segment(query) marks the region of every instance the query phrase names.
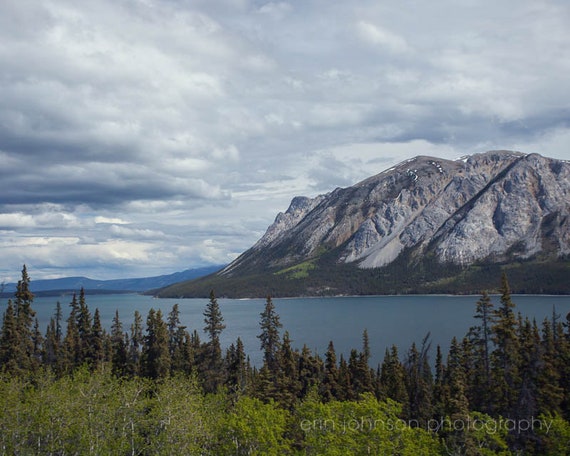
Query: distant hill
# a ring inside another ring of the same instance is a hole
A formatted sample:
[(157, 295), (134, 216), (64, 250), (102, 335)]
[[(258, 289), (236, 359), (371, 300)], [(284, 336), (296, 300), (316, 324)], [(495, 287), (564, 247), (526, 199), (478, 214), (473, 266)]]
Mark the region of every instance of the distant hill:
[[(42, 280), (31, 280), (30, 285), (31, 291), (38, 295), (56, 294), (68, 291), (78, 291), (83, 287), (87, 293), (91, 294), (117, 292), (142, 292), (154, 289), (162, 288), (175, 283), (189, 280), (204, 276), (219, 270), (224, 267), (219, 265), (190, 269), (172, 274), (143, 278), (118, 279), (110, 280), (95, 280), (84, 277), (69, 277), (56, 279)], [(5, 285), (4, 294), (13, 294), (16, 289), (16, 283), (10, 283)]]
[(570, 163), (533, 154), (504, 151), (493, 151), (452, 161), (422, 156), (411, 159), (348, 188), (340, 188), (315, 198), (295, 197), (286, 212), (278, 215), (263, 237), (253, 246), (220, 272), (195, 280), (172, 285), (155, 293), (161, 297), (207, 296), (210, 289), (215, 289), (217, 296), (241, 297), (358, 294), (439, 293), (478, 293), (484, 289), (491, 290), (499, 284), (501, 270), (507, 271), (513, 291), (524, 293), (570, 293)]

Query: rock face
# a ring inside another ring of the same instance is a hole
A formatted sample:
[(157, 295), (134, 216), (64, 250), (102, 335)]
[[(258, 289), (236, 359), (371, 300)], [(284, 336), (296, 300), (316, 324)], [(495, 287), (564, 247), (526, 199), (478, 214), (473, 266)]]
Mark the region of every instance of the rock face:
[(295, 197), (286, 212), (278, 214), (275, 221), (259, 241), (219, 274), (229, 276), (246, 271), (277, 270), (293, 266), (318, 257), (325, 252), (333, 252), (336, 263), (352, 263), (361, 268), (377, 268), (390, 264), (406, 250), (416, 262), (429, 255), (441, 263), (465, 265), (484, 260), (495, 262), (529, 258), (542, 254), (557, 257), (570, 254), (570, 163), (533, 154), (528, 155), (506, 151), (493, 151), (452, 161), (422, 156), (411, 159), (348, 188), (338, 188), (330, 193), (313, 198)]

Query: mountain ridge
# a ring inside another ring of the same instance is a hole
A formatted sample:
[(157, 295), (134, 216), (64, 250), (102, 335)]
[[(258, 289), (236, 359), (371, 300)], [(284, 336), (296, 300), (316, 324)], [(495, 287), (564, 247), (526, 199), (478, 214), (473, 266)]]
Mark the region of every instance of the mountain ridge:
[[(203, 295), (209, 285), (229, 295), (252, 296), (264, 287), (273, 295), (312, 294), (371, 294), (393, 292), (465, 292), (469, 277), (479, 285), (488, 288), (491, 284), (490, 271), (499, 266), (513, 269), (517, 265), (525, 281), (549, 272), (555, 279), (544, 278), (539, 291), (570, 292), (561, 277), (568, 273), (567, 261), (570, 251), (570, 163), (537, 155), (508, 151), (490, 151), (453, 160), (419, 155), (346, 188), (339, 188), (314, 198), (294, 197), (287, 211), (278, 214), (262, 238), (233, 262), (213, 276), (162, 290), (157, 295)], [(481, 271), (487, 269), (489, 277), (483, 281)], [(351, 284), (351, 280), (363, 283), (359, 286)], [(451, 283), (449, 290), (441, 285)], [(474, 272), (481, 280), (473, 279)], [(465, 286), (457, 285), (462, 280)]]
[[(219, 270), (221, 266), (217, 265), (198, 268), (193, 268), (182, 271), (164, 275), (140, 278), (134, 278), (102, 280), (92, 279), (81, 276), (52, 279), (46, 279), (32, 280), (30, 283), (30, 288), (32, 292), (39, 295), (44, 294), (75, 292), (83, 288), (90, 294), (116, 292), (142, 292), (163, 287), (186, 280), (190, 280), (213, 273)], [(3, 295), (12, 295), (16, 290), (16, 283), (3, 284)]]

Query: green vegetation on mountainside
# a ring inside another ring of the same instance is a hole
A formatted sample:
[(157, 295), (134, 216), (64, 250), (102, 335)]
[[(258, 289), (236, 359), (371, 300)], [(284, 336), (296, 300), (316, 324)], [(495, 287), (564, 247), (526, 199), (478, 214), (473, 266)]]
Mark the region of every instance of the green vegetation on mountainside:
[(261, 271), (250, 271), (243, 275), (211, 275), (192, 281), (179, 283), (154, 292), (158, 297), (207, 297), (212, 288), (221, 296), (237, 298), (272, 296), (278, 297), (297, 296), (403, 294), (476, 294), (485, 289), (492, 290), (496, 287), (496, 278), (505, 270), (508, 274), (514, 292), (530, 294), (570, 294), (570, 259), (564, 258), (554, 260), (534, 259), (505, 264), (497, 263), (479, 263), (466, 267), (449, 264), (442, 264), (427, 257), (416, 263), (411, 257), (411, 252), (406, 252), (389, 266), (373, 269), (361, 269), (355, 264), (337, 263), (333, 261), (335, 250), (316, 258), (285, 268)]

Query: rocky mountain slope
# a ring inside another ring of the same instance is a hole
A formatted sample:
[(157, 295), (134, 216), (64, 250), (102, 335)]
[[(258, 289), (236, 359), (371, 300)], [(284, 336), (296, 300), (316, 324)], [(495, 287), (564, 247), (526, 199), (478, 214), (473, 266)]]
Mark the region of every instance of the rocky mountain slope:
[(570, 252), (570, 163), (533, 154), (528, 155), (506, 151), (492, 151), (452, 161), (422, 156), (411, 159), (348, 188), (340, 188), (315, 198), (295, 197), (286, 212), (278, 215), (263, 237), (250, 249), (213, 277), (165, 290), (165, 294), (195, 295), (212, 285), (233, 295), (253, 295), (265, 287), (272, 295), (406, 292), (470, 292), (474, 286), (492, 288), (492, 279), (500, 267), (507, 267), (526, 284), (548, 274), (537, 289), (520, 291), (551, 292), (570, 292), (563, 278), (569, 278), (568, 259)]

